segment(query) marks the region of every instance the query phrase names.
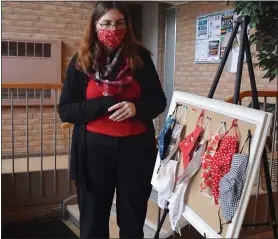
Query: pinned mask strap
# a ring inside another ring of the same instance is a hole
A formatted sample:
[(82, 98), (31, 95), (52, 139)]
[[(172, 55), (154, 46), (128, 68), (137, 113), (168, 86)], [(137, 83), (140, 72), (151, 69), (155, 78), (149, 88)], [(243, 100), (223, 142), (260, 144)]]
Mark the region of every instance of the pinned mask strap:
[(240, 154), (241, 154), (243, 150), (246, 145), (247, 141), (248, 143), (248, 157), (250, 154), (251, 141), (252, 135), (251, 136), (251, 131), (249, 128), (248, 133), (248, 134), (245, 142), (241, 149)]
[(196, 125), (202, 126), (203, 124), (205, 112), (203, 109), (197, 121)]
[(235, 130), (235, 134), (238, 139), (237, 125), (237, 121), (238, 120), (234, 119), (231, 126), (228, 131), (227, 130), (223, 137), (226, 137), (229, 132), (234, 128)]
[[(176, 121), (183, 126), (187, 125), (186, 124), (186, 119), (185, 121), (187, 114), (187, 106), (183, 105), (184, 106), (180, 108), (180, 111), (182, 111), (182, 113), (179, 112), (179, 116), (178, 114), (177, 117)], [(179, 108), (177, 111), (178, 113)], [(182, 106), (181, 104), (180, 106)]]
[(221, 131), (225, 133), (226, 133), (226, 122), (221, 122), (221, 123), (217, 131), (218, 135)]
[(231, 223), (231, 221), (230, 221), (223, 223), (222, 223), (220, 215), (220, 208), (222, 207), (219, 207), (218, 211), (219, 225), (220, 228), (218, 234), (222, 234), (223, 230), (223, 225)]
[(211, 117), (210, 119), (208, 116), (204, 124), (203, 128), (205, 132), (204, 137), (202, 138), (207, 139), (208, 137), (208, 136), (210, 133)]
[(176, 103), (173, 113), (169, 116), (174, 117), (175, 117), (179, 106), (181, 105), (177, 103)]

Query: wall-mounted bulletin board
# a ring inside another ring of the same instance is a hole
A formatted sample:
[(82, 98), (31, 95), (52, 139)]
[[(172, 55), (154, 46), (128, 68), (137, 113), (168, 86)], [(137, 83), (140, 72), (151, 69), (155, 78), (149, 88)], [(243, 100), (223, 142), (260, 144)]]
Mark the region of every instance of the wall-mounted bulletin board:
[[(177, 101), (186, 108), (186, 115), (184, 120), (185, 124), (185, 129), (181, 136), (181, 140), (185, 139), (195, 128), (197, 120), (202, 112), (204, 112), (205, 117), (210, 119), (209, 133), (205, 138), (218, 131), (220, 125), (225, 121), (228, 130), (234, 121), (236, 120), (238, 136), (238, 149), (244, 148), (243, 154), (248, 154), (248, 147), (243, 147), (249, 130), (251, 132), (252, 138), (250, 146), (250, 151), (243, 189), (236, 211), (232, 219), (231, 223), (223, 225), (223, 230), (221, 234), (218, 234), (219, 230), (219, 218), (218, 214), (219, 206), (213, 203), (211, 198), (203, 194), (200, 189), (201, 175), (201, 166), (196, 174), (192, 177), (184, 195), (184, 206), (182, 216), (203, 236), (207, 238), (238, 238), (249, 202), (250, 197), (252, 193), (253, 186), (257, 178), (257, 173), (260, 167), (261, 158), (267, 136), (271, 122), (271, 114), (266, 112), (256, 110), (242, 106), (236, 105), (221, 101), (200, 96), (175, 91), (172, 98), (171, 104), (169, 109), (168, 116), (174, 111)], [(185, 170), (181, 159), (180, 161), (177, 171), (177, 175)], [(160, 164), (159, 153), (158, 155), (154, 171), (154, 176), (158, 169)], [(220, 215), (223, 223), (225, 221), (221, 211)], [(228, 135), (234, 134), (231, 130)], [(183, 154), (181, 151), (181, 158)]]
[(201, 16), (197, 17), (196, 28), (196, 35), (195, 58), (195, 63), (219, 63), (223, 55), (225, 50), (225, 46), (220, 46), (223, 42), (225, 35), (233, 30), (233, 22), (237, 16), (234, 14), (234, 10), (228, 10), (230, 11), (219, 12)]

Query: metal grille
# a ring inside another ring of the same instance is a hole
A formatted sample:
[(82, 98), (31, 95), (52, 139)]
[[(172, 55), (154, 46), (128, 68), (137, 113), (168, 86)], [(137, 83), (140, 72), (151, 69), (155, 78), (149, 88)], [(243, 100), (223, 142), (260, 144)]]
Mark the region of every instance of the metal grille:
[[(41, 90), (39, 89), (13, 89), (13, 99), (26, 99), (26, 94), (28, 94), (28, 99), (40, 99)], [(6, 100), (12, 99), (11, 98), (11, 89), (2, 89), (1, 99)], [(51, 90), (49, 89), (45, 89), (44, 92), (44, 99), (51, 99)]]
[(46, 58), (50, 58), (51, 56), (51, 44), (49, 43), (28, 42), (7, 41), (2, 41), (2, 56), (8, 56), (27, 57)]

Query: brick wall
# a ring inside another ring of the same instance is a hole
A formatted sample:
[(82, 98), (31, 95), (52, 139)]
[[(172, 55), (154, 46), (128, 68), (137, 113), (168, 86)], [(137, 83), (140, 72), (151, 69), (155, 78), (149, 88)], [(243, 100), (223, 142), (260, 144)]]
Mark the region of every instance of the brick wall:
[[(59, 40), (62, 42), (62, 79), (64, 78), (64, 74), (69, 61), (76, 51), (93, 6), (93, 2), (46, 2), (2, 2), (2, 36), (22, 39)], [(16, 107), (14, 110), (15, 148), (15, 155), (18, 157), (26, 154), (26, 117), (25, 108)], [(29, 149), (31, 154), (37, 155), (40, 151), (40, 114), (39, 107), (33, 107), (29, 109)], [(43, 150), (45, 154), (49, 154), (53, 152), (54, 144), (54, 108), (44, 108), (43, 115)], [(10, 157), (12, 152), (11, 121), (11, 111), (9, 107), (2, 107), (2, 157)], [(67, 152), (68, 142), (68, 132), (64, 132), (60, 129), (61, 123), (57, 115), (57, 150), (61, 153)]]
[[(15, 157), (24, 157), (27, 152), (27, 120), (25, 107), (14, 107), (14, 144), (15, 152), (14, 150)], [(41, 151), (41, 132), (40, 111), (39, 107), (30, 107), (28, 110), (28, 130), (29, 150), (30, 156), (39, 156)], [(54, 133), (54, 107), (44, 107), (42, 117), (42, 132), (43, 148), (42, 148), (44, 155), (53, 155), (54, 151)], [(2, 158), (10, 158), (12, 155), (12, 119), (11, 109), (6, 107), (2, 107)], [(56, 113), (56, 149), (57, 154), (67, 154), (69, 145), (68, 141), (70, 135), (67, 130), (61, 130), (61, 122), (58, 113)]]
[[(160, 78), (160, 83), (161, 81), (162, 86), (164, 86), (164, 67), (165, 39), (165, 33), (166, 13), (166, 9), (171, 5), (163, 3), (159, 3), (158, 23), (158, 40), (157, 59), (157, 71)], [(158, 117), (155, 122), (156, 130), (157, 134), (159, 132), (160, 128), (160, 127), (163, 123), (162, 121), (162, 117)]]
[[(194, 64), (195, 54), (195, 48), (196, 18), (200, 15), (232, 8), (225, 3), (227, 2), (190, 2), (178, 6), (177, 27), (176, 58), (175, 90), (183, 91), (199, 95), (206, 96), (208, 93), (218, 67), (218, 64)], [(223, 72), (222, 77), (219, 83), (218, 88), (215, 93), (215, 98), (222, 100), (233, 95), (235, 77), (234, 73)], [(256, 68), (255, 71), (257, 85), (258, 89), (265, 90), (277, 90), (277, 80), (275, 80), (270, 84), (268, 79), (262, 79), (264, 74), (260, 69)], [(242, 86), (241, 90), (250, 90), (247, 66), (244, 63)]]
[(66, 2), (62, 1), (56, 2), (2, 2), (2, 37), (12, 37), (32, 39), (50, 39), (61, 40), (63, 45), (62, 48), (62, 72), (64, 73), (69, 60), (76, 50), (82, 36), (84, 28), (88, 22), (88, 18), (91, 12), (93, 4), (92, 2)]

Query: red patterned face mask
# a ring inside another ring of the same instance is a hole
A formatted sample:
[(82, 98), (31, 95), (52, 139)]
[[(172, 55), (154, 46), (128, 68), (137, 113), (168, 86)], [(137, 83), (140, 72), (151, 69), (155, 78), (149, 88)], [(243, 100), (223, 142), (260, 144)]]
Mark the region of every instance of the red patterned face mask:
[(98, 32), (98, 37), (99, 41), (103, 43), (105, 45), (111, 48), (115, 48), (119, 46), (122, 42), (124, 38), (126, 33), (126, 29), (120, 29), (122, 30), (116, 29), (108, 29), (102, 30), (104, 29), (98, 29), (97, 34)]

